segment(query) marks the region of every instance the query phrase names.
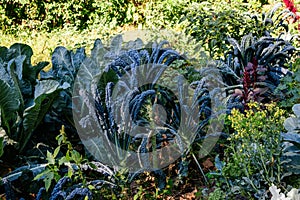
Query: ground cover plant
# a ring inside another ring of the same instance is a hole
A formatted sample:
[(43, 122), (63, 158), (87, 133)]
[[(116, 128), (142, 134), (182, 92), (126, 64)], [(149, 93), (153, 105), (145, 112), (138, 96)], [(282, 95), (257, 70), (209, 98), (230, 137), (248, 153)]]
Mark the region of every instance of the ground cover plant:
[[(271, 1), (184, 1), (178, 0), (156, 1), (92, 1), (73, 0), (68, 2), (52, 1), (3, 0), (0, 4), (0, 20), (2, 24), (0, 58), (0, 199), (296, 199), (300, 198), (300, 163), (299, 136), (300, 124), (299, 27), (298, 1), (275, 2)], [(136, 30), (142, 28), (152, 28), (145, 38), (125, 41), (126, 34), (116, 35), (122, 32)], [(165, 34), (159, 34), (162, 28), (173, 30)]]

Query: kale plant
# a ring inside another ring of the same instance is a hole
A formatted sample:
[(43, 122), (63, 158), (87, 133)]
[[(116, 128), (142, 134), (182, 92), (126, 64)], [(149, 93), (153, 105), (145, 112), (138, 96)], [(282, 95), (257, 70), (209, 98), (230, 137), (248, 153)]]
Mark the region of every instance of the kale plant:
[(49, 63), (45, 62), (41, 62), (34, 66), (31, 65), (31, 56), (34, 55), (30, 46), (23, 44), (13, 44), (10, 48), (0, 47), (0, 93), (1, 127), (5, 130), (5, 134), (18, 152), (22, 152), (30, 139), (32, 134), (36, 129), (51, 106), (53, 101), (57, 96), (61, 90), (68, 88), (69, 84), (64, 84), (60, 85), (56, 80), (39, 80), (38, 77), (41, 70)]
[(221, 71), (224, 77), (224, 82), (226, 86), (227, 93), (231, 96), (228, 103), (228, 108), (232, 110), (233, 106), (242, 110), (247, 108), (247, 103), (251, 100), (264, 103), (281, 100), (285, 97), (276, 94), (275, 90), (279, 84), (282, 77), (293, 74), (288, 68), (291, 63), (291, 59), (296, 50), (290, 42), (280, 38), (275, 38), (268, 36), (257, 39), (250, 34), (243, 37), (240, 45), (235, 39), (229, 39), (234, 48), (226, 56), (226, 61), (220, 68)]
[[(87, 187), (83, 187), (82, 184), (73, 185), (70, 185), (72, 181), (69, 177), (63, 177), (57, 182), (52, 191), (49, 200), (64, 199), (68, 200), (75, 199), (83, 199), (81, 200), (88, 199), (88, 200), (92, 199), (92, 192)], [(45, 190), (46, 189), (42, 187), (39, 191), (37, 195), (36, 200), (40, 200), (44, 194)], [(100, 181), (91, 181), (91, 182), (87, 184), (92, 185), (93, 185), (99, 189), (101, 184)]]
[[(117, 169), (123, 166), (130, 166), (129, 170), (135, 174), (147, 170), (157, 170), (174, 161), (185, 153), (187, 145), (192, 143), (200, 131), (208, 122), (210, 106), (210, 99), (207, 88), (202, 84), (195, 84), (196, 88), (192, 94), (192, 98), (187, 98), (191, 93), (190, 85), (185, 81), (184, 77), (170, 69), (171, 64), (186, 58), (170, 48), (162, 48), (167, 42), (143, 44), (139, 39), (123, 46), (121, 35), (113, 39), (109, 48), (105, 48), (100, 39), (95, 41), (91, 56), (84, 60), (78, 73), (73, 95), (73, 106), (74, 121), (83, 142), (89, 151), (99, 160)], [(164, 155), (170, 156), (161, 160)], [(195, 115), (197, 119), (193, 119)]]
[(60, 46), (55, 49), (52, 55), (52, 68), (48, 71), (41, 71), (40, 80), (54, 80), (58, 82), (60, 86), (67, 84), (71, 87), (65, 89), (60, 92), (58, 97), (54, 100), (51, 107), (45, 116), (44, 121), (44, 127), (46, 126), (50, 133), (57, 133), (62, 125), (64, 125), (68, 131), (72, 133), (72, 137), (75, 137), (76, 133), (73, 120), (72, 113), (72, 91), (77, 72), (79, 69), (81, 64), (86, 57), (85, 50), (84, 48), (80, 48), (75, 51), (68, 50), (64, 47)]

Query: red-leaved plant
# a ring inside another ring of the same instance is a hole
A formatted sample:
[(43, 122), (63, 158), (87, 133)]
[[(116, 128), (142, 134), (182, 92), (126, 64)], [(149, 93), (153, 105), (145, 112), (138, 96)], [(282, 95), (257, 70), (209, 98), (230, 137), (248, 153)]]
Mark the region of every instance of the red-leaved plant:
[(234, 39), (228, 37), (228, 41), (233, 45), (233, 50), (227, 53), (226, 64), (221, 67), (222, 73), (224, 73), (224, 80), (228, 87), (227, 93), (231, 95), (227, 103), (227, 107), (230, 111), (233, 108), (237, 108), (240, 110), (248, 110), (248, 102), (253, 101), (264, 103), (278, 101), (285, 97), (275, 94), (274, 92), (280, 82), (281, 78), (291, 73), (288, 68), (290, 61), (296, 50), (289, 41), (286, 41), (280, 38), (274, 38), (270, 36), (262, 37), (258, 39), (249, 34), (243, 37), (240, 44)]
[(242, 85), (242, 89), (235, 89), (234, 94), (236, 96), (240, 96), (245, 109), (247, 109), (248, 108), (247, 103), (251, 101), (263, 102), (265, 98), (263, 95), (266, 91), (267, 92), (268, 88), (263, 87), (258, 83), (264, 82), (267, 78), (268, 77), (264, 74), (267, 70), (267, 68), (261, 65), (259, 65), (257, 59), (253, 57), (251, 62), (248, 62), (247, 66), (245, 67), (243, 72), (241, 72), (242, 76), (241, 80), (240, 81)]
[[(290, 23), (294, 23), (297, 22), (300, 18), (300, 16), (294, 3), (294, 0), (283, 0), (284, 3), (287, 9), (291, 11), (293, 13), (294, 13), (296, 17), (291, 20)], [(298, 30), (300, 30), (300, 23), (298, 22)]]
[(266, 80), (266, 77), (264, 73), (264, 72), (268, 70), (264, 67), (260, 65), (258, 65), (258, 60), (254, 57), (252, 60), (252, 62), (248, 62), (247, 66), (246, 66), (244, 71), (242, 80), (243, 88), (243, 93), (242, 97), (246, 107), (247, 107), (247, 103), (251, 100), (257, 101), (259, 102), (263, 101), (263, 99), (262, 94), (267, 91), (263, 88), (258, 86), (257, 82), (261, 82)]

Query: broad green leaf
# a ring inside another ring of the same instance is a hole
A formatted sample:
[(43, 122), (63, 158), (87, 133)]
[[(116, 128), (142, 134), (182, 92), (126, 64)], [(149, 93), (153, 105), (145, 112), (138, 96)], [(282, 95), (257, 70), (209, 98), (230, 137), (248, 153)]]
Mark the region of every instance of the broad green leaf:
[(33, 54), (32, 48), (28, 45), (19, 43), (16, 43), (11, 46), (10, 45), (9, 51), (10, 49), (9, 56), (12, 58), (14, 58), (20, 55), (25, 55), (27, 59), (31, 59), (31, 57)]
[(11, 138), (14, 133), (12, 125), (13, 122), (14, 124), (17, 120), (17, 110), (19, 109), (19, 105), (20, 103), (18, 98), (16, 97), (18, 96), (13, 88), (12, 88), (4, 81), (0, 79), (0, 107), (1, 115), (0, 113), (1, 119), (1, 125), (6, 132), (7, 136)]
[[(16, 58), (11, 60), (10, 62), (14, 62), (14, 71), (16, 74), (19, 80), (21, 80), (23, 77), (23, 64), (26, 58), (26, 56), (22, 55), (21, 55), (17, 57)], [(12, 70), (11, 68), (10, 70)], [(9, 64), (8, 65), (9, 67)]]
[(72, 71), (74, 75), (78, 70), (79, 69), (81, 64), (84, 60), (86, 58), (85, 49), (86, 48), (78, 48), (75, 53), (73, 51), (69, 52), (71, 53), (71, 58), (72, 68), (69, 70), (73, 70)]
[(137, 39), (133, 41), (128, 41), (130, 42), (126, 43), (126, 47), (124, 48), (129, 49), (141, 49), (145, 46), (144, 45), (143, 41), (139, 38), (137, 38)]
[(0, 79), (4, 81), (10, 85), (11, 87), (13, 84), (13, 83), (9, 74), (7, 67), (7, 63), (4, 63), (0, 62)]
[(104, 60), (102, 60), (104, 56), (107, 52), (107, 51), (104, 47), (101, 40), (100, 39), (96, 39), (94, 43), (94, 46), (91, 52), (91, 56), (93, 60), (95, 60), (96, 63), (102, 63), (100, 62)]
[(20, 140), (22, 143), (20, 147), (20, 151), (22, 151), (31, 136), (32, 133), (40, 123), (45, 115), (46, 113), (49, 109), (53, 101), (58, 95), (60, 91), (69, 87), (69, 85), (66, 85), (60, 86), (58, 82), (54, 80), (42, 80), (44, 81), (39, 81), (37, 85), (35, 86), (34, 101), (33, 105), (25, 109), (24, 114), (24, 119), (23, 124), (24, 128), (24, 132)]
[(282, 152), (281, 159), (281, 163), (284, 169), (284, 172), (283, 177), (289, 176), (293, 174), (300, 174), (300, 134), (292, 132), (287, 132), (289, 133), (283, 133), (281, 134), (284, 141), (282, 144), (283, 147)]
[[(19, 100), (20, 104), (19, 110), (23, 111), (24, 107), (24, 101), (21, 90), (20, 85), (20, 79), (18, 77), (17, 71), (16, 73), (16, 68), (19, 68), (15, 66), (18, 64), (16, 64), (15, 59), (13, 59), (8, 62), (7, 67), (10, 74), (10, 76), (13, 82), (13, 89), (15, 90), (16, 98)], [(18, 65), (21, 65), (20, 62)], [(21, 73), (20, 71), (19, 73)]]
[[(300, 119), (300, 104), (295, 104), (292, 108), (292, 109), (296, 116)], [(300, 124), (297, 125), (300, 126)]]
[(59, 146), (54, 150), (53, 157), (56, 158), (60, 150), (60, 146)]
[(52, 154), (48, 151), (47, 152), (47, 160), (50, 165), (54, 165), (55, 164), (55, 160)]
[(50, 173), (48, 173), (46, 178), (44, 179), (46, 191), (48, 191), (51, 185), (51, 183), (54, 177), (54, 173), (50, 171), (48, 172)]
[(58, 89), (60, 84), (57, 81), (53, 80), (43, 80), (38, 82), (35, 88), (34, 96), (35, 100), (44, 95), (50, 94), (54, 92)]
[[(299, 169), (300, 167), (300, 154), (298, 153), (289, 152), (282, 155), (288, 159), (282, 161), (281, 163), (287, 165), (294, 166), (294, 167), (298, 166)], [(300, 174), (300, 171), (299, 172)]]
[(75, 150), (72, 150), (71, 155), (72, 160), (76, 163), (80, 163), (80, 162), (82, 159), (81, 155)]
[(122, 40), (122, 35), (118, 35), (114, 37), (111, 41), (110, 51), (115, 54), (118, 55), (120, 53), (122, 46), (123, 38)]
[(73, 171), (72, 167), (70, 167), (72, 168), (68, 167), (68, 176), (70, 179), (73, 175)]
[(287, 133), (282, 133), (281, 136), (282, 136), (284, 141), (289, 141), (291, 142), (300, 144), (300, 134), (289, 132)]
[[(55, 49), (52, 55), (52, 62), (53, 70), (58, 70), (64, 67), (67, 68), (71, 65), (70, 60), (71, 60), (69, 51), (64, 47), (60, 47), (62, 46), (55, 48)], [(63, 78), (62, 76), (61, 78)]]
[(54, 178), (54, 172), (53, 172), (49, 170), (49, 171), (46, 175), (47, 178), (51, 180), (55, 179)]
[(101, 77), (99, 77), (99, 81), (98, 82), (97, 87), (99, 90), (100, 91), (105, 91), (106, 85), (110, 82), (117, 83), (118, 81), (118, 77), (115, 72), (111, 69), (108, 70), (108, 71), (101, 74)]
[[(53, 78), (60, 82), (61, 85), (64, 81), (72, 85), (76, 76), (76, 74), (81, 65), (85, 58), (86, 57), (84, 48), (81, 48), (77, 49), (75, 53), (72, 51), (67, 50), (65, 47), (57, 47), (54, 51), (52, 55), (52, 68), (49, 72), (53, 74), (51, 75), (50, 73), (50, 77), (53, 76)], [(45, 75), (45, 72), (41, 74)]]
[(295, 130), (297, 126), (299, 126), (297, 118), (291, 117), (287, 118), (284, 122), (284, 125), (285, 129), (289, 132), (291, 132)]
[(1, 46), (0, 49), (0, 60), (5, 61), (7, 58), (8, 52), (8, 48), (6, 47)]
[(0, 80), (0, 105), (1, 113), (5, 114), (5, 117), (8, 117), (18, 110), (19, 106), (19, 101), (16, 94), (14, 89), (9, 86), (6, 82), (1, 79)]
[(25, 58), (23, 63), (22, 64), (23, 73), (23, 77), (31, 82), (33, 82), (36, 78), (37, 80), (37, 75), (31, 64), (31, 58), (33, 54), (32, 48), (29, 46), (25, 44), (16, 43), (12, 45), (9, 50), (9, 59), (13, 59), (18, 57), (19, 56), (24, 56)]

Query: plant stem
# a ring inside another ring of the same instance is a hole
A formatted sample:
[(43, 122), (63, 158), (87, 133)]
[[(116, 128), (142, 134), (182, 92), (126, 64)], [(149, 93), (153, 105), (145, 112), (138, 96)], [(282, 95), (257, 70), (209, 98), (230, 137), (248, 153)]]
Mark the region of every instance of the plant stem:
[(192, 154), (193, 158), (195, 161), (200, 171), (203, 176), (204, 180), (207, 186), (209, 184), (207, 179), (198, 161), (193, 152)]

